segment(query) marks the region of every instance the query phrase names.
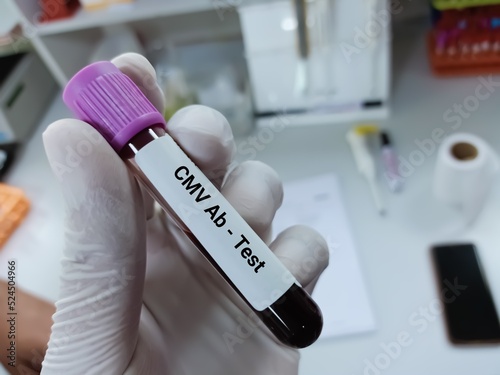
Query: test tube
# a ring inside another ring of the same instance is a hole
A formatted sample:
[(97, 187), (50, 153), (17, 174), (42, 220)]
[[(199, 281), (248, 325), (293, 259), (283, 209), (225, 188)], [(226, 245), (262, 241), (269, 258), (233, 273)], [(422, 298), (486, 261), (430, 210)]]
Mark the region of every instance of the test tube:
[(86, 67), (76, 74), (66, 86), (63, 96), (64, 101), (76, 117), (92, 125), (108, 142), (124, 161), (142, 185), (169, 215), (191, 241), (225, 280), (247, 304), (279, 341), (288, 346), (298, 348), (307, 347), (317, 340), (322, 330), (323, 320), (320, 309), (295, 278), (210, 181), (167, 133), (165, 120), (134, 83), (111, 62), (97, 62)]

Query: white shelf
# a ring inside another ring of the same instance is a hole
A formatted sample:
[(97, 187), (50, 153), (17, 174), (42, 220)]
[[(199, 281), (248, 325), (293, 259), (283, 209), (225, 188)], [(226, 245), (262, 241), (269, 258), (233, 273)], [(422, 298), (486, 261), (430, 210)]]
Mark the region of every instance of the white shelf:
[[(37, 23), (41, 10), (40, 2), (21, 0), (1, 0), (12, 4), (14, 9), (25, 22), (34, 24), (35, 33), (31, 33), (31, 41), (34, 47), (58, 82), (63, 87), (71, 76), (87, 62), (87, 58), (100, 37), (101, 28), (109, 25), (122, 24), (133, 24), (138, 27), (143, 37), (147, 39), (149, 35), (164, 36), (178, 35), (181, 28), (182, 37), (188, 39), (194, 36), (200, 39), (199, 34), (209, 30), (215, 30), (215, 32), (207, 32), (209, 36), (229, 34), (237, 23), (237, 13), (236, 6), (254, 4), (267, 0), (251, 0), (239, 1), (217, 0), (136, 0), (129, 4), (116, 5), (107, 9), (96, 11), (79, 10), (70, 18), (43, 23)], [(186, 14), (192, 14), (195, 19), (194, 24), (187, 23), (181, 16)], [(192, 25), (196, 30), (190, 33)]]
[(226, 2), (219, 0), (136, 0), (134, 3), (118, 5), (101, 11), (88, 11), (81, 9), (71, 18), (64, 19), (36, 25), (40, 36), (52, 35), (120, 23), (133, 22), (168, 16), (211, 10), (222, 15), (225, 12), (233, 12), (230, 6), (231, 2)]

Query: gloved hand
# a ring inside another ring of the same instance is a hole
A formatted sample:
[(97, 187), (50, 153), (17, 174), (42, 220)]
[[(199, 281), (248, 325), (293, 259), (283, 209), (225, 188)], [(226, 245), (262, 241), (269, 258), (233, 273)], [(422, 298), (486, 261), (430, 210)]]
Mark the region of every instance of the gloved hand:
[[(141, 189), (120, 158), (91, 126), (79, 120), (65, 119), (51, 124), (44, 134), (45, 149), (53, 171), (60, 181), (66, 205), (65, 247), (62, 262), (61, 289), (48, 349), (42, 368), (42, 374), (107, 374), (176, 374), (239, 374), (297, 374), (299, 353), (278, 343), (264, 325), (249, 318), (250, 310), (170, 220)], [(222, 179), (233, 159), (235, 146), (228, 121), (215, 110), (201, 106), (191, 106), (178, 111), (168, 123), (168, 132), (201, 170), (219, 186), (227, 199), (262, 238), (269, 242), (273, 218), (282, 201), (282, 186), (277, 175), (270, 167), (255, 161), (244, 162)], [(327, 245), (320, 235), (307, 227), (295, 226), (282, 233), (269, 245), (304, 287), (311, 291), (315, 281), (328, 263)], [(112, 61), (137, 84), (159, 111), (163, 111), (163, 96), (156, 83), (155, 71), (144, 57), (128, 53)]]

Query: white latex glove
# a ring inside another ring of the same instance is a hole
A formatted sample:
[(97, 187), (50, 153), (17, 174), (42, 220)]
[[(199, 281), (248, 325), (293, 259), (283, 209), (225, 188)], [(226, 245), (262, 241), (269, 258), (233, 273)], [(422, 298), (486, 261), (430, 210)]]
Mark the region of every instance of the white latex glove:
[[(62, 263), (61, 289), (48, 349), (42, 368), (42, 375), (57, 374), (141, 374), (209, 375), (236, 374), (298, 374), (299, 352), (279, 344), (261, 322), (255, 328), (254, 319), (249, 322), (250, 310), (162, 211), (155, 209), (151, 198), (142, 196), (141, 190), (121, 159), (91, 126), (78, 120), (64, 119), (51, 124), (44, 134), (44, 144), (49, 161), (61, 184), (66, 206), (65, 248)], [(197, 165), (219, 186), (233, 157), (235, 146), (230, 127), (225, 118), (215, 110), (201, 106), (191, 106), (181, 110), (169, 121), (167, 130)], [(273, 218), (282, 201), (282, 186), (276, 173), (269, 167), (259, 162), (251, 161), (242, 164), (228, 175), (222, 187), (223, 194), (261, 237), (268, 241)], [(286, 229), (269, 246), (292, 272), (301, 284), (311, 290), (317, 278), (328, 263), (327, 244), (314, 230), (301, 226)], [(141, 55), (125, 54), (112, 61), (135, 82), (158, 109), (163, 111), (163, 96), (155, 81), (155, 70)]]

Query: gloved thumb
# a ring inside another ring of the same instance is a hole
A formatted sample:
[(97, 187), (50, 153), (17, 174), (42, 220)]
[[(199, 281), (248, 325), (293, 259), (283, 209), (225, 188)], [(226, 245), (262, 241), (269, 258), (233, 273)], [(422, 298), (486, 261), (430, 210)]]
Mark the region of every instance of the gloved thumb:
[(55, 175), (60, 182), (66, 207), (64, 236), (65, 242), (62, 263), (61, 287), (48, 348), (42, 368), (42, 374), (122, 374), (131, 358), (136, 344), (141, 310), (145, 268), (145, 252), (146, 242), (145, 229), (146, 219), (140, 189), (123, 162), (103, 138), (90, 125), (78, 120), (67, 119), (58, 121), (49, 126), (43, 137), (47, 157)]

